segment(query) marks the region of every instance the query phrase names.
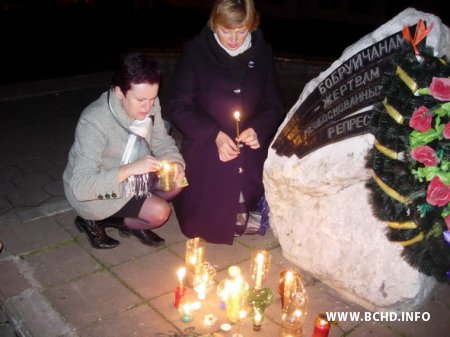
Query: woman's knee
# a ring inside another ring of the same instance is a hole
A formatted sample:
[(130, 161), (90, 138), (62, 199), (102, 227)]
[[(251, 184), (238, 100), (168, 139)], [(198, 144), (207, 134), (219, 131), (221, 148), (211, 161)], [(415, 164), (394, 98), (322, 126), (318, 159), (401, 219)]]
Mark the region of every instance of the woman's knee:
[(166, 222), (169, 218), (171, 211), (170, 205), (166, 202), (164, 201), (158, 206), (159, 210), (156, 215), (157, 216), (157, 220), (156, 221), (161, 225)]
[(151, 223), (154, 227), (159, 226), (166, 222), (170, 216), (171, 210), (169, 203), (162, 199), (158, 197), (153, 196), (146, 201), (143, 206), (140, 213), (140, 218)]

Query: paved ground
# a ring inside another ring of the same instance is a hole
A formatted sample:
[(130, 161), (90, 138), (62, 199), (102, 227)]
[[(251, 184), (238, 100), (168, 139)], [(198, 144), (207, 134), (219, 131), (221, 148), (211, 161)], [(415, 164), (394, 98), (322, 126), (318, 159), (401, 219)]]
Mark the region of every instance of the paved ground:
[[(110, 73), (35, 83), (0, 88), (0, 112), (3, 121), (0, 127), (0, 239), (5, 244), (0, 256), (0, 336), (66, 337), (73, 336), (111, 337), (148, 336), (196, 336), (217, 331), (226, 318), (213, 289), (190, 323), (183, 323), (173, 305), (173, 290), (177, 285), (176, 270), (182, 265), (186, 238), (180, 233), (175, 216), (157, 232), (167, 240), (165, 245), (157, 249), (144, 246), (133, 238), (121, 239), (113, 229), (110, 234), (122, 242), (116, 249), (104, 251), (92, 249), (87, 240), (73, 225), (74, 214), (63, 197), (61, 176), (77, 119), (82, 108), (100, 94), (108, 84)], [(271, 274), (265, 285), (274, 291), (274, 302), (268, 308), (261, 332), (254, 332), (247, 317), (230, 332), (222, 332), (222, 337), (230, 337), (239, 330), (243, 336), (278, 337), (280, 318), (280, 299), (276, 291), (279, 272), (292, 266), (284, 259), (276, 238), (270, 232), (265, 236), (249, 236), (238, 238), (233, 246), (208, 245), (207, 258), (217, 269), (216, 281), (224, 279), (228, 265), (239, 265), (249, 281), (249, 259), (254, 249), (265, 248), (272, 254)], [(450, 286), (438, 285), (429, 300), (419, 311), (430, 313), (430, 321), (406, 322), (353, 322), (349, 320), (339, 322), (331, 328), (330, 337), (344, 336), (411, 337), (446, 336), (449, 330)], [(312, 336), (314, 315), (324, 311), (365, 312), (363, 308), (347, 302), (322, 283), (302, 273), (310, 301), (304, 336)], [(212, 312), (219, 320), (212, 328), (203, 325), (203, 316)]]

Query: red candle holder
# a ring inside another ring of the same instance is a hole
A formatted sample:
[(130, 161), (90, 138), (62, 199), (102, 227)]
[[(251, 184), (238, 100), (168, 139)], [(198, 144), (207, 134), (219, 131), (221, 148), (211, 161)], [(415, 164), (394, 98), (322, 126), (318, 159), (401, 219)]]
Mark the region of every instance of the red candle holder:
[(328, 337), (329, 331), (331, 326), (331, 322), (329, 321), (328, 320), (325, 314), (319, 314), (318, 316), (317, 314), (314, 324), (314, 329), (312, 337)]
[(180, 289), (180, 287), (176, 287), (174, 291), (175, 295), (175, 300), (174, 304), (175, 308), (179, 309), (179, 306), (181, 299), (185, 296), (186, 292), (186, 287), (184, 287)]

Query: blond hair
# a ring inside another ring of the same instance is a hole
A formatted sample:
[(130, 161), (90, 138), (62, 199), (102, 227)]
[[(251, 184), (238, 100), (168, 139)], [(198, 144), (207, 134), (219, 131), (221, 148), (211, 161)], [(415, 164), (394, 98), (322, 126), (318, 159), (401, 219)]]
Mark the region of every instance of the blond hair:
[(259, 15), (255, 8), (254, 1), (252, 0), (216, 0), (212, 8), (208, 24), (211, 29), (215, 31), (218, 25), (231, 29), (237, 28), (245, 25), (250, 32), (255, 31), (259, 25)]

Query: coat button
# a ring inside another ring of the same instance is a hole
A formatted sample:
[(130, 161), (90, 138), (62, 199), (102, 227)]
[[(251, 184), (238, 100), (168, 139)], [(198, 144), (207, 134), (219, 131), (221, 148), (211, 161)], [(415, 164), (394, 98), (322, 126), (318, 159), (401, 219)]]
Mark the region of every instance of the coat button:
[(239, 167), (238, 170), (239, 174), (242, 174), (244, 171), (245, 170), (241, 167)]
[(112, 195), (111, 193), (112, 198), (117, 198), (117, 194), (113, 192)]
[(108, 199), (110, 199), (111, 196), (109, 194), (105, 194), (105, 198)]
[(241, 90), (240, 88), (236, 88), (235, 90), (234, 88), (234, 93), (236, 94), (240, 94)]
[(103, 200), (103, 195), (99, 195), (98, 198), (99, 200)]
[(250, 68), (254, 68), (255, 64), (254, 61), (249, 61), (248, 66)]

